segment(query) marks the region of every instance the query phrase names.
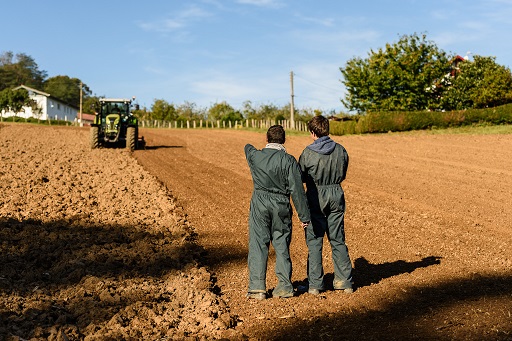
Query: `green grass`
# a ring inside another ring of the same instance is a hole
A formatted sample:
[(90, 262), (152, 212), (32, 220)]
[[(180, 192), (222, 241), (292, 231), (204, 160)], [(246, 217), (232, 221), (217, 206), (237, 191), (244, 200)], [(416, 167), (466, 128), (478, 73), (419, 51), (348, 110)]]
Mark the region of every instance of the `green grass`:
[(512, 134), (512, 125), (477, 125), (473, 126), (453, 127), (448, 128), (438, 129), (419, 130), (404, 132), (397, 132), (392, 134), (429, 134), (433, 135), (456, 134), (472, 134), (476, 135), (499, 134)]

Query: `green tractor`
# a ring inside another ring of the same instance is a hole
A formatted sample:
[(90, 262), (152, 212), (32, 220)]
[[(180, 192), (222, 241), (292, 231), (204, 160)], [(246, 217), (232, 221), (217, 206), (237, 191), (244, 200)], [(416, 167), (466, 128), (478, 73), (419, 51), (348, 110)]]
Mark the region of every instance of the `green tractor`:
[(136, 98), (130, 99), (100, 98), (99, 105), (93, 124), (91, 124), (90, 137), (90, 144), (92, 149), (104, 146), (124, 147), (132, 151), (137, 149), (139, 143), (138, 138), (138, 120), (132, 113), (132, 108), (138, 109), (138, 105), (132, 105), (132, 101)]

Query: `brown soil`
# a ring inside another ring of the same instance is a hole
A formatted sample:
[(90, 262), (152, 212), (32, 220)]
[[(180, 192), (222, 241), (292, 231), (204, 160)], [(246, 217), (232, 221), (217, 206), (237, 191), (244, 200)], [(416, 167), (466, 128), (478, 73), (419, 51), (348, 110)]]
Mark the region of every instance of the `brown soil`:
[[(389, 135), (333, 137), (346, 147), (351, 157), (348, 177), (344, 184), (347, 200), (346, 227), (347, 242), (354, 266), (355, 292), (350, 295), (330, 290), (317, 297), (307, 294), (287, 299), (270, 298), (260, 302), (245, 299), (247, 283), (247, 220), (252, 184), (242, 147), (249, 142), (260, 148), (264, 146), (264, 134), (244, 131), (142, 129), (148, 148), (130, 153), (117, 149), (89, 150), (87, 129), (5, 125), (0, 130), (0, 334), (12, 339), (194, 339), (353, 339), (512, 340), (512, 135)], [(292, 256), (295, 285), (305, 281), (307, 248), (295, 216)], [(285, 147), (296, 157), (310, 141), (306, 136), (289, 136)], [(327, 279), (333, 279), (328, 244), (324, 252)], [(268, 275), (269, 295), (276, 282), (271, 254)]]

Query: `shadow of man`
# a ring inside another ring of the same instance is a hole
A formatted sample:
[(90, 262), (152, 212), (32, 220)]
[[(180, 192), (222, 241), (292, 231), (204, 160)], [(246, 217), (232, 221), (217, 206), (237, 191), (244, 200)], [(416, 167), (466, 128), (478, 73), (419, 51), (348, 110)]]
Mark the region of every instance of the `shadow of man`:
[(386, 278), (405, 273), (410, 273), (419, 268), (440, 264), (441, 257), (434, 256), (424, 257), (421, 261), (410, 262), (399, 260), (393, 262), (389, 262), (381, 264), (371, 264), (362, 256), (354, 261), (354, 281), (356, 287), (362, 287), (377, 283)]

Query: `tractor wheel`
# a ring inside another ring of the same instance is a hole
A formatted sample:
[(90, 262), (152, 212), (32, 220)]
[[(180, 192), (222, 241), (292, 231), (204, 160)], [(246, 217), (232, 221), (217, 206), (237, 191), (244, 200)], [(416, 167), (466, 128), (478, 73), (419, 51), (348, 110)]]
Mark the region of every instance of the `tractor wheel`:
[(136, 133), (136, 128), (134, 127), (129, 127), (127, 128), (126, 139), (126, 148), (132, 151), (136, 149), (137, 138)]
[(92, 126), (90, 130), (90, 145), (91, 149), (94, 149), (99, 147), (99, 127), (93, 126)]

